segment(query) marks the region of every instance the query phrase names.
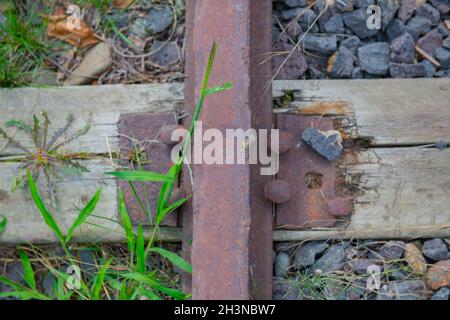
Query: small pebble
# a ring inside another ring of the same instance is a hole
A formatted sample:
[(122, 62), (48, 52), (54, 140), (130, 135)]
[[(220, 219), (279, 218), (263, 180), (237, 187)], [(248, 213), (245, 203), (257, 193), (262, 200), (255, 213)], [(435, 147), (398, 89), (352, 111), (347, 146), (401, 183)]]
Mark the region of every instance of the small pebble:
[(425, 67), (426, 77), (428, 78), (432, 78), (436, 72), (436, 66), (427, 60), (422, 60), (419, 64), (423, 65)]
[(324, 29), (326, 33), (333, 34), (344, 34), (345, 32), (345, 28), (342, 16), (341, 14), (337, 14), (330, 18), (324, 25)]
[(426, 69), (424, 65), (420, 64), (413, 64), (397, 63), (391, 62), (389, 66), (389, 72), (391, 77), (394, 78), (414, 78), (425, 77), (426, 75)]
[(408, 32), (398, 37), (393, 40), (390, 45), (390, 56), (392, 62), (401, 63), (408, 63), (410, 64), (414, 62), (415, 54), (415, 43), (412, 37)]
[(341, 47), (345, 47), (351, 51), (354, 54), (359, 46), (361, 42), (359, 38), (356, 36), (351, 36), (342, 41), (341, 42)]
[(423, 17), (428, 19), (431, 21), (432, 25), (436, 25), (439, 23), (440, 19), (440, 12), (428, 3), (425, 3), (417, 8), (415, 11), (415, 15)]
[(367, 20), (369, 16), (366, 11), (366, 10), (361, 8), (348, 13), (344, 13), (343, 16), (344, 22), (347, 27), (361, 39), (364, 39), (373, 36), (378, 33), (378, 29), (371, 29), (367, 28)]
[(434, 29), (429, 32), (420, 38), (418, 39), (417, 44), (418, 46), (430, 55), (434, 57), (436, 53), (437, 49), (438, 49), (443, 46), (443, 39), (439, 32), (435, 29)]
[(345, 251), (345, 246), (340, 244), (332, 245), (327, 252), (315, 263), (314, 268), (316, 273), (318, 272), (324, 274), (331, 273), (343, 269), (344, 265)]
[(150, 10), (146, 18), (145, 23), (145, 27), (147, 31), (151, 34), (161, 33), (170, 27), (173, 21), (173, 14), (172, 9), (168, 6), (161, 7), (155, 7)]
[(430, 3), (443, 14), (448, 14), (450, 11), (450, 2), (447, 0), (429, 0)]
[(411, 18), (407, 24), (406, 23), (407, 28), (412, 30), (416, 32), (420, 35), (421, 35), (425, 34), (431, 30), (431, 28), (432, 24), (430, 20), (426, 18), (418, 16), (414, 16), (416, 17)]
[(282, 2), (286, 4), (288, 6), (292, 8), (300, 7), (304, 7), (307, 6), (307, 0), (282, 0)]
[(442, 150), (448, 148), (449, 144), (448, 146), (448, 143), (442, 140), (441, 141), (437, 141), (435, 144), (435, 147), (438, 149)]
[(275, 259), (275, 263), (274, 267), (275, 275), (278, 277), (285, 278), (287, 275), (289, 271), (291, 265), (289, 256), (288, 254), (284, 252), (279, 252), (281, 253), (278, 253)]
[(331, 78), (351, 78), (354, 67), (354, 54), (350, 50), (345, 47), (341, 46), (341, 47), (337, 53), (336, 59), (333, 66), (331, 74), (330, 73)]
[(332, 130), (327, 132), (323, 132), (315, 128), (311, 127), (304, 130), (302, 134), (302, 140), (322, 156), (326, 158), (327, 160), (332, 161), (338, 160), (341, 157), (343, 149), (342, 142), (342, 138), (339, 131)]
[(391, 282), (388, 284), (383, 285), (378, 294), (377, 300), (426, 300), (427, 291), (425, 283), (421, 280), (407, 280), (405, 281)]
[(428, 240), (424, 242), (422, 248), (422, 252), (424, 256), (435, 261), (439, 261), (448, 259), (449, 257), (449, 252), (447, 246), (442, 239), (431, 239), (433, 240)]
[(382, 30), (384, 31), (390, 22), (392, 21), (396, 14), (399, 6), (399, 1), (394, 0), (392, 1), (379, 1), (378, 4), (380, 6), (381, 12), (381, 22)]
[(317, 256), (323, 253), (329, 246), (324, 242), (308, 242), (297, 249), (295, 253), (295, 257), (294, 266), (299, 269), (313, 265)]
[(154, 54), (150, 57), (150, 61), (155, 64), (162, 67), (166, 67), (172, 65), (176, 63), (180, 60), (180, 53), (178, 44), (174, 41), (167, 43), (160, 41), (156, 40), (152, 46), (150, 50), (153, 51), (159, 50)]
[(448, 287), (444, 287), (435, 292), (432, 297), (431, 300), (449, 300), (450, 296), (450, 290)]
[(386, 259), (391, 260), (397, 260), (402, 258), (405, 250), (405, 243), (401, 241), (390, 241), (385, 244), (379, 249), (379, 254)]
[(445, 48), (440, 48), (436, 50), (436, 58), (440, 63), (442, 67), (442, 69), (446, 69), (450, 68), (450, 50), (444, 49)]
[(304, 35), (302, 34), (298, 37), (305, 49), (322, 53), (329, 55), (333, 53), (337, 50), (337, 39), (335, 35), (327, 35), (321, 36), (308, 34)]
[(374, 75), (383, 75), (387, 74), (389, 69), (390, 55), (390, 47), (388, 43), (384, 42), (378, 42), (374, 43), (368, 44), (358, 48), (358, 57), (360, 64), (362, 70)]

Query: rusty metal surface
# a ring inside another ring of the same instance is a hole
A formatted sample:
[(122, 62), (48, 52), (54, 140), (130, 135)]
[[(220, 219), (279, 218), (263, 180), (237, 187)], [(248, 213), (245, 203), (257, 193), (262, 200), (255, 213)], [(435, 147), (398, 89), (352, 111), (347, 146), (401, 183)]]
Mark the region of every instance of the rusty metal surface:
[[(193, 229), (192, 260), (193, 268), (192, 291), (194, 299), (246, 299), (251, 298), (270, 299), (272, 294), (271, 288), (272, 268), (272, 220), (271, 203), (264, 198), (264, 186), (270, 177), (260, 176), (258, 166), (242, 165), (196, 165), (193, 169), (194, 178), (193, 193)], [(270, 63), (261, 64), (266, 54), (271, 51), (271, 10), (272, 2), (268, 0), (229, 0), (225, 1), (207, 0), (188, 0), (187, 30), (188, 36), (187, 65), (192, 64), (188, 69), (188, 80), (187, 91), (194, 87), (195, 96), (189, 95), (186, 101), (188, 110), (192, 113), (195, 107), (194, 97), (198, 97), (204, 70), (212, 42), (219, 44), (210, 82), (211, 86), (222, 84), (227, 81), (233, 81), (234, 90), (207, 97), (200, 118), (203, 123), (203, 129), (214, 128), (221, 130), (237, 128), (270, 128), (272, 123), (271, 108), (271, 91), (270, 86), (264, 96), (264, 87), (270, 79), (271, 70)]]
[[(256, 129), (273, 129), (272, 102), (272, 88), (271, 84), (272, 70), (271, 60), (267, 58), (268, 53), (272, 51), (272, 0), (250, 0), (250, 7), (250, 95), (251, 126)], [(250, 297), (254, 299), (272, 299), (272, 283), (273, 267), (272, 254), (273, 244), (272, 237), (273, 221), (272, 204), (263, 197), (264, 185), (272, 178), (260, 175), (260, 167), (252, 164), (251, 169), (250, 204), (252, 221), (250, 227), (249, 251), (250, 271)]]
[(185, 129), (185, 127), (181, 125), (175, 124), (169, 124), (164, 126), (163, 126), (160, 131), (159, 138), (160, 141), (165, 144), (170, 145), (175, 145), (182, 141), (181, 137), (177, 142), (176, 140), (172, 140), (172, 135), (175, 130), (181, 129)]
[(267, 183), (266, 184), (264, 188), (264, 194), (267, 199), (274, 203), (279, 204), (286, 202), (290, 199), (290, 185), (286, 181), (280, 180), (274, 180)]
[[(289, 151), (292, 147), (293, 146), (292, 139), (292, 135), (287, 132), (283, 131), (279, 131), (279, 148), (278, 152), (281, 153), (285, 153)], [(271, 139), (268, 139), (268, 149), (271, 150)]]
[[(190, 124), (193, 115), (195, 102), (195, 80), (194, 76), (195, 68), (195, 61), (193, 51), (193, 31), (194, 25), (193, 20), (195, 16), (195, 0), (187, 0), (186, 5), (186, 22), (185, 26), (186, 30), (185, 41), (185, 74), (187, 75), (187, 79), (185, 82), (185, 90), (184, 94), (185, 98), (185, 108), (187, 111), (187, 117), (183, 118), (182, 122), (187, 126)], [(192, 201), (189, 201), (184, 204), (181, 210), (181, 220), (183, 228), (182, 239), (182, 255), (184, 259), (190, 263), (192, 263), (191, 254), (193, 235), (193, 210)], [(189, 171), (183, 168), (181, 175), (181, 183), (183, 188), (188, 194), (192, 194), (192, 184)], [(182, 288), (185, 293), (192, 293), (192, 273), (182, 272)]]
[[(166, 172), (173, 165), (170, 156), (172, 147), (162, 143), (159, 140), (160, 131), (163, 126), (171, 124), (176, 124), (176, 115), (173, 113), (149, 114), (145, 113), (133, 113), (129, 114), (121, 114), (119, 122), (119, 145), (122, 164), (130, 168), (137, 168), (135, 145), (130, 138), (141, 141), (142, 148), (138, 147), (140, 151), (140, 156), (143, 170), (162, 172)], [(148, 214), (144, 213), (135, 198), (134, 194), (127, 181), (123, 181), (119, 180), (119, 186), (123, 191), (127, 208), (134, 225), (142, 224), (145, 225), (150, 225), (150, 220)], [(134, 186), (144, 205), (146, 205), (145, 196), (145, 190), (150, 198), (150, 206), (154, 217), (154, 211), (159, 193), (160, 183), (145, 183), (147, 191), (141, 182), (133, 182)], [(167, 216), (161, 225), (166, 226), (177, 226), (177, 213), (175, 212)], [(181, 193), (177, 189), (174, 193)]]
[(328, 206), (330, 214), (336, 217), (345, 217), (351, 215), (353, 208), (353, 202), (352, 198), (348, 197), (336, 197), (328, 200)]
[(294, 147), (289, 152), (280, 155), (280, 168), (277, 178), (289, 182), (291, 190), (291, 199), (284, 203), (277, 205), (276, 212), (277, 227), (300, 228), (333, 227), (339, 218), (351, 214), (352, 208), (352, 201), (348, 198), (342, 198), (336, 195), (336, 176), (337, 172), (335, 163), (326, 160), (301, 141), (301, 136), (304, 129), (311, 127), (324, 131), (333, 130), (333, 124), (330, 118), (280, 114), (276, 116), (278, 129), (287, 131), (292, 135)]

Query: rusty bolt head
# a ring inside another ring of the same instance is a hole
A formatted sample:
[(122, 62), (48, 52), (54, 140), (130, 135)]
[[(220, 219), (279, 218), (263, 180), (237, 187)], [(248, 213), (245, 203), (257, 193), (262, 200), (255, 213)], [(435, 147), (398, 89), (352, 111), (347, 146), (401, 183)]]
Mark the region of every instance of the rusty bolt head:
[(160, 131), (159, 140), (163, 143), (167, 145), (174, 145), (180, 142), (181, 142), (181, 137), (179, 141), (173, 141), (171, 140), (172, 134), (172, 132), (178, 129), (183, 129), (185, 128), (181, 125), (173, 124), (169, 124), (164, 126), (163, 126)]
[[(290, 150), (293, 144), (293, 142), (291, 134), (285, 131), (280, 130), (279, 133), (279, 152), (280, 154), (285, 153)], [(269, 137), (268, 142), (268, 147), (270, 151), (271, 149), (271, 137)]]
[(351, 199), (352, 198), (344, 197), (336, 197), (328, 200), (328, 203), (329, 213), (334, 216), (339, 217), (350, 216), (353, 210), (353, 203)]
[(265, 198), (266, 198), (274, 203), (279, 204), (283, 203), (289, 200), (290, 198), (290, 184), (283, 180), (274, 180), (267, 183), (264, 188), (264, 194)]

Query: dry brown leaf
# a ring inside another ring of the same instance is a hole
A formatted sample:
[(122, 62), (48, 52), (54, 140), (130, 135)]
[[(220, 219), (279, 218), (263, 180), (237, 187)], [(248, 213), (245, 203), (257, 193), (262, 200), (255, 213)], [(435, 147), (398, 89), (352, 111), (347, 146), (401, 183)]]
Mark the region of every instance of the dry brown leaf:
[(103, 40), (82, 20), (80, 22), (80, 28), (72, 28), (70, 22), (68, 24), (67, 15), (54, 15), (48, 17), (47, 35), (54, 37), (69, 43), (80, 48), (85, 48), (101, 41)]
[(112, 2), (113, 6), (117, 8), (122, 9), (126, 8), (135, 2), (135, 0), (113, 0)]

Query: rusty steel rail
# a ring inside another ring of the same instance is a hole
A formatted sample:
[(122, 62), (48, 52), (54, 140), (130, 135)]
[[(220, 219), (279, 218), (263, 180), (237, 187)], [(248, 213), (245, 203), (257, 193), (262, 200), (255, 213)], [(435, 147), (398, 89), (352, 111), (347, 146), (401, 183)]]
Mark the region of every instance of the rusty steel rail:
[[(183, 219), (185, 258), (191, 253), (193, 267), (192, 282), (193, 299), (271, 299), (272, 292), (272, 205), (264, 196), (264, 186), (271, 178), (260, 174), (258, 165), (194, 165), (193, 170), (193, 208), (184, 208)], [(227, 129), (272, 129), (271, 88), (265, 88), (271, 77), (271, 63), (264, 58), (271, 52), (271, 26), (272, 0), (187, 0), (187, 22), (186, 71), (187, 77), (185, 106), (192, 116), (199, 94), (204, 69), (212, 42), (218, 43), (218, 50), (210, 81), (211, 86), (233, 81), (234, 90), (208, 97), (205, 101), (200, 118), (204, 129), (215, 128), (223, 131)], [(189, 290), (190, 280), (185, 278), (184, 288)], [(190, 239), (192, 239), (192, 248), (190, 251)]]

